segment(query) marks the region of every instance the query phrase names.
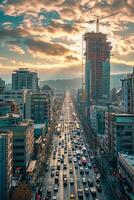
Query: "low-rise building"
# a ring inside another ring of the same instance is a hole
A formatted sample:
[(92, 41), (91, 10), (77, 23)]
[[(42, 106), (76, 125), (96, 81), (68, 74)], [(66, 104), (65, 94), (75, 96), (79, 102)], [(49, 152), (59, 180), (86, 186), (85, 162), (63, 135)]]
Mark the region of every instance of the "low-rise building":
[(118, 171), (122, 179), (125, 179), (123, 180), (127, 181), (128, 184), (132, 191), (133, 193), (134, 191), (134, 153), (133, 155), (123, 154), (119, 153), (118, 158)]
[(2, 130), (1, 128), (0, 133), (0, 199), (3, 200), (8, 200), (9, 198), (9, 194), (11, 187), (12, 180), (13, 168), (13, 133), (10, 131)]

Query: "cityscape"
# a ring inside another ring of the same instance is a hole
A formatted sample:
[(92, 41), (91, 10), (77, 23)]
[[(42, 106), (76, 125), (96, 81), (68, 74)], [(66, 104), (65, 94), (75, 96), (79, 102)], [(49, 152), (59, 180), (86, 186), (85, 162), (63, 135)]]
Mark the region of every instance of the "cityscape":
[(134, 35), (134, 0), (19, 0), (15, 1), (9, 0), (0, 0), (0, 7), (0, 120), (0, 200), (115, 200), (134, 200)]

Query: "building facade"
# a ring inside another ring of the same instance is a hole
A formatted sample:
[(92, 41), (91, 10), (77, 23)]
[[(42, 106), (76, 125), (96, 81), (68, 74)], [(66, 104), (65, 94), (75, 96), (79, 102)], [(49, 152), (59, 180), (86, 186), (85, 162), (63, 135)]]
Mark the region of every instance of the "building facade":
[(0, 130), (0, 199), (3, 200), (8, 200), (9, 198), (9, 194), (11, 187), (12, 180), (13, 168), (13, 133), (10, 131), (8, 131)]
[(21, 113), (25, 119), (25, 109), (26, 97), (29, 91), (27, 90), (14, 90), (16, 91), (10, 90), (5, 90), (5, 93), (4, 91), (3, 95), (0, 96), (1, 101), (5, 102), (14, 101), (15, 101), (19, 108)]
[(0, 78), (0, 94), (1, 96), (4, 92), (5, 88), (5, 81)]
[(121, 175), (122, 179), (126, 181), (131, 189), (131, 190), (134, 194), (134, 153), (133, 155), (123, 154), (119, 153), (118, 158), (118, 173)]
[(124, 109), (125, 112), (129, 113), (134, 114), (134, 69), (133, 67), (133, 72), (132, 74), (128, 74), (126, 79), (125, 77), (122, 81), (121, 79), (122, 83), (122, 105)]
[(92, 130), (97, 134), (103, 135), (105, 132), (105, 113), (108, 109), (108, 107), (106, 106), (94, 105), (90, 107), (90, 122)]
[(37, 124), (49, 123), (49, 122), (51, 118), (51, 114), (50, 116), (51, 110), (51, 100), (46, 94), (42, 93), (30, 93), (28, 97), (27, 96), (26, 111), (26, 118), (28, 119), (32, 119), (36, 125)]
[(0, 116), (0, 129), (5, 130), (9, 130), (13, 132), (13, 173), (15, 174), (19, 173), (20, 174), (25, 178), (26, 172), (26, 170), (31, 160), (33, 153), (34, 149), (34, 125), (32, 120), (23, 120), (21, 115), (12, 113), (7, 114), (2, 116)]
[(105, 115), (105, 142), (107, 150), (112, 156), (117, 157), (118, 152), (127, 153), (134, 153), (134, 115), (130, 114), (122, 114), (108, 113), (108, 111)]
[(37, 91), (38, 89), (38, 74), (36, 72), (32, 72), (27, 69), (29, 68), (21, 68), (18, 70), (14, 71), (14, 73), (12, 75), (12, 90), (15, 90), (28, 89), (32, 91)]
[(86, 50), (85, 54), (86, 58), (85, 69), (85, 82), (86, 102), (86, 106), (89, 107), (90, 103), (95, 102), (95, 103), (100, 102), (100, 101), (105, 99), (109, 99), (110, 85), (110, 54), (111, 46), (109, 42), (107, 40), (106, 35), (101, 33), (100, 33), (89, 32), (85, 33), (84, 38), (86, 45)]

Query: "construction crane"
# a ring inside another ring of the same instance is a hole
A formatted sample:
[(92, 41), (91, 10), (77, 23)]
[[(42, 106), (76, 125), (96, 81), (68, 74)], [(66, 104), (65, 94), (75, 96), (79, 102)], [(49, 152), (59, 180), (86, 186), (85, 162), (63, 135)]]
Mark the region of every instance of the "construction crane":
[(99, 31), (99, 27), (101, 19), (102, 20), (110, 17), (116, 15), (120, 13), (121, 12), (116, 12), (111, 14), (100, 18), (98, 15), (97, 18), (93, 20), (87, 21), (86, 22), (86, 23), (91, 24), (92, 23), (96, 23), (96, 33), (100, 32)]

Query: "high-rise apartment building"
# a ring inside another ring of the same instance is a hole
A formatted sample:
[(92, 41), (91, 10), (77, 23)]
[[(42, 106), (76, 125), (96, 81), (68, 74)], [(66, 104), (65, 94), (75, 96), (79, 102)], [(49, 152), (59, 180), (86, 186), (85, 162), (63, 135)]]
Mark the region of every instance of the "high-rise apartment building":
[(28, 90), (5, 90), (3, 94), (3, 95), (0, 96), (0, 101), (7, 102), (11, 101), (15, 101), (19, 108), (20, 112), (23, 116), (24, 119), (25, 117), (25, 110), (26, 96), (28, 92)]
[(13, 133), (10, 131), (8, 131), (0, 130), (0, 199), (3, 200), (8, 200), (9, 198), (9, 192), (11, 188), (12, 177), (13, 169)]
[(42, 93), (38, 92), (40, 93), (30, 93), (28, 97), (27, 95), (26, 106), (26, 117), (27, 119), (31, 119), (35, 122), (33, 123), (40, 124), (49, 123), (51, 116), (50, 117), (51, 111), (51, 101), (50, 96), (49, 98), (46, 94)]
[[(19, 172), (25, 178), (27, 168), (31, 160), (33, 154), (34, 142), (34, 125), (32, 120), (23, 120), (21, 115), (19, 114), (10, 113), (10, 110), (9, 113), (3, 112), (3, 115), (0, 116), (0, 129), (4, 130), (8, 130), (12, 131), (13, 135), (13, 171), (14, 173), (18, 173)], [(6, 109), (7, 111), (7, 108)]]
[(36, 72), (32, 72), (30, 71), (26, 68), (21, 68), (18, 70), (14, 71), (14, 73), (12, 75), (12, 90), (28, 89), (32, 91), (37, 91), (38, 89), (38, 76)]
[(109, 100), (110, 86), (110, 58), (111, 44), (107, 40), (106, 34), (90, 32), (86, 32), (88, 33), (85, 33), (84, 38), (86, 45), (85, 54), (86, 58), (85, 69), (85, 84), (86, 100), (86, 104), (87, 108), (89, 108), (90, 102), (97, 103), (105, 100)]
[(133, 73), (127, 75), (127, 78), (124, 78), (122, 81), (121, 79), (122, 83), (122, 105), (124, 109), (125, 112), (129, 113), (134, 114), (134, 67), (133, 69)]
[(0, 95), (3, 94), (5, 87), (5, 81), (0, 78)]

